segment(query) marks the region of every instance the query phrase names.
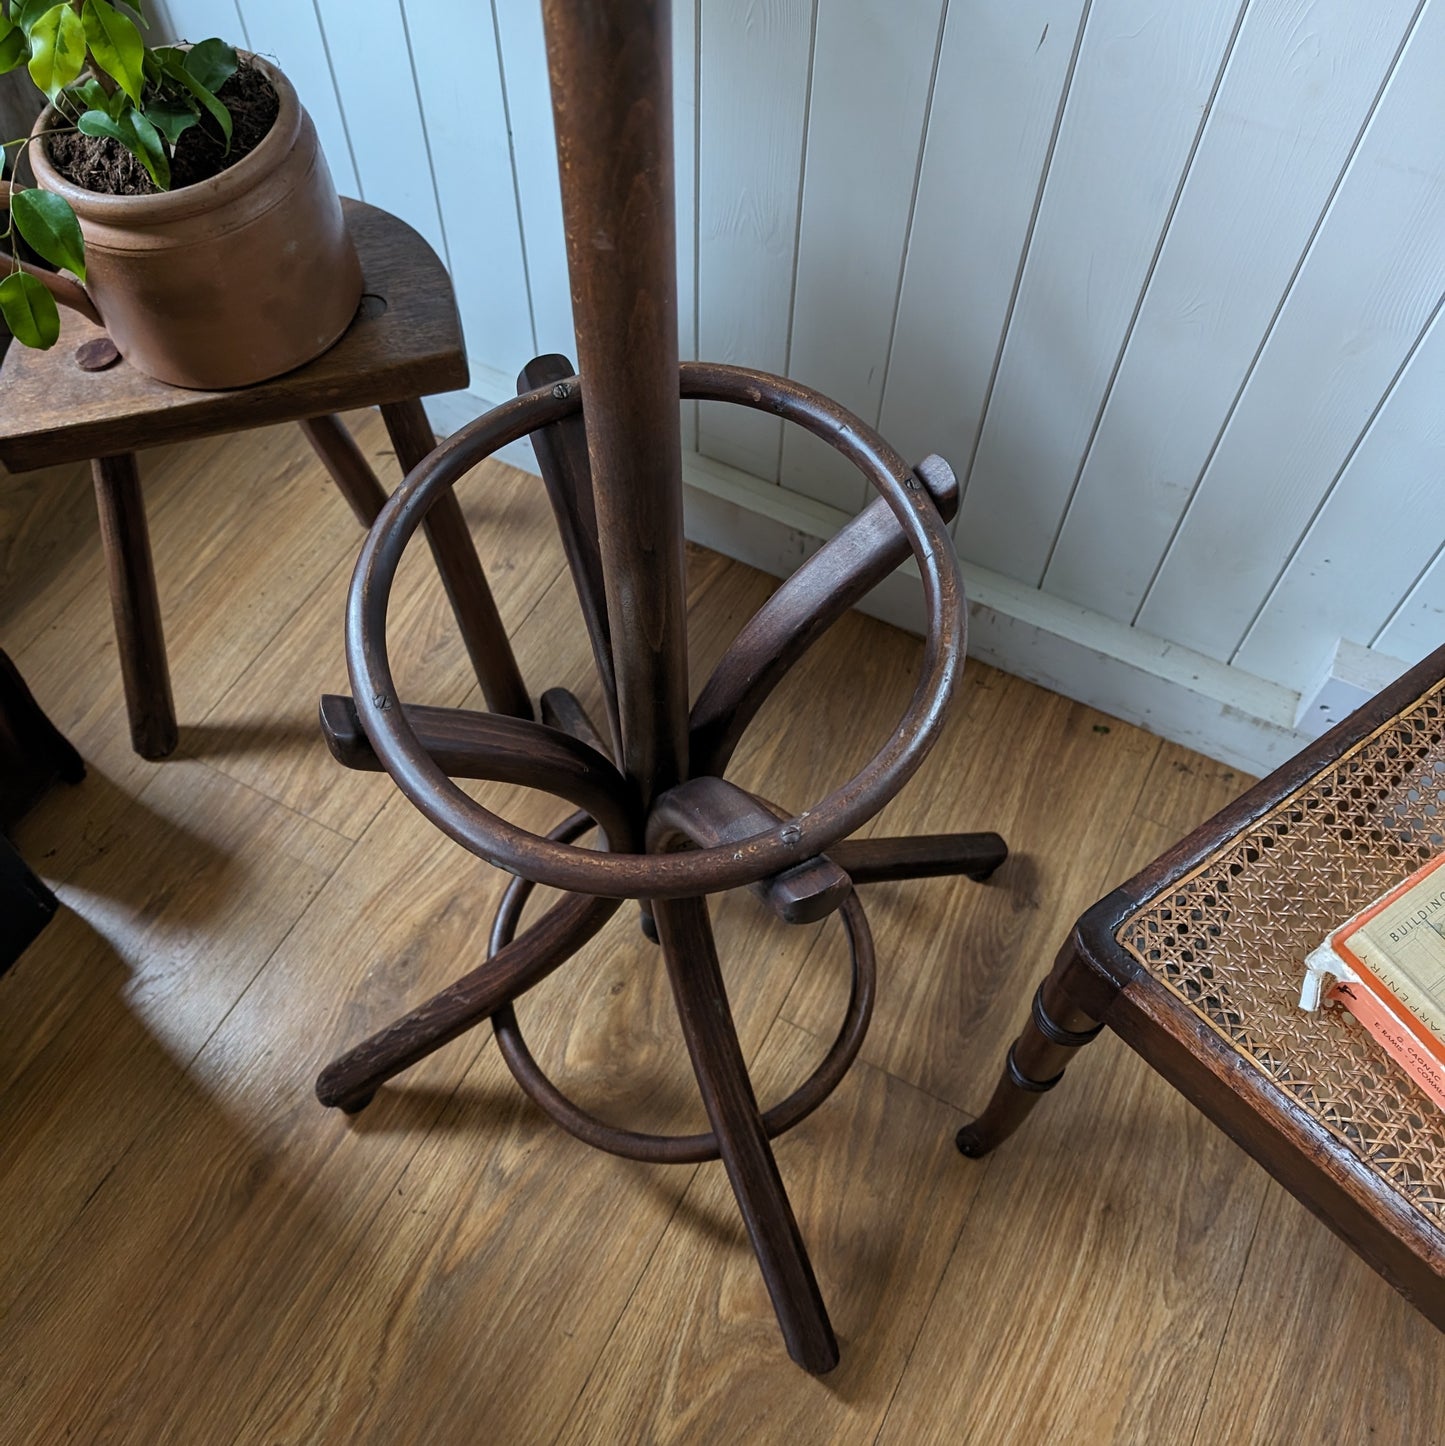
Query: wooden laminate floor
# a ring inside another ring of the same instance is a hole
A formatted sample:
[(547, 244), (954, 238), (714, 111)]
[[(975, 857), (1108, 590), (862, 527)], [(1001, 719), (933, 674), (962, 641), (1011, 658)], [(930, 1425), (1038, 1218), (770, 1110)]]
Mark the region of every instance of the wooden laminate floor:
[[(1433, 1442), (1445, 1435), (1445, 1344), (1431, 1328), (1116, 1041), (1093, 1045), (1015, 1141), (981, 1164), (955, 1154), (953, 1132), (983, 1102), (1038, 976), (1078, 910), (1236, 793), (1247, 781), (1200, 757), (1015, 679), (970, 663), (943, 744), (875, 826), (888, 831), (998, 828), (1015, 853), (989, 886), (942, 880), (866, 891), (880, 954), (880, 1004), (861, 1061), (831, 1102), (780, 1144), (779, 1158), (844, 1348), (841, 1368), (814, 1381), (787, 1362), (720, 1167), (644, 1167), (594, 1153), (554, 1129), (517, 1093), (485, 1031), (472, 1033), (410, 1072), (353, 1121), (316, 1105), (311, 1081), (328, 1057), (480, 959), (503, 878), (442, 838), (382, 779), (334, 766), (313, 725), (317, 694), (345, 688), (341, 609), (358, 534), (294, 428), (151, 453), (144, 469), (183, 740), (174, 760), (150, 766), (129, 752), (87, 475), (73, 470), (0, 480), (0, 642), (91, 765), (86, 784), (51, 795), (21, 828), (21, 850), (58, 889), (66, 908), (0, 986), (0, 1439), (7, 1443), (788, 1442)], [(518, 1011), (542, 1062), (599, 1113), (646, 1128), (696, 1127), (700, 1117), (659, 958), (628, 912)], [(919, 660), (917, 640), (852, 615), (818, 647), (754, 727), (737, 776), (799, 807), (864, 760), (901, 710)], [(787, 930), (743, 894), (714, 911), (742, 1038), (767, 1099), (782, 1095), (824, 1050), (847, 993), (838, 925)], [(575, 605), (536, 479), (488, 463), (460, 491), (531, 689), (565, 683), (595, 701)], [(404, 568), (391, 634), (404, 697), (454, 705), (478, 699), (427, 557)], [(695, 680), (773, 584), (750, 570), (696, 549), (689, 555)], [(478, 790), (500, 811), (540, 831), (568, 809), (531, 793), (489, 785)], [(356, 418), (363, 447), (395, 479), (378, 418)]]

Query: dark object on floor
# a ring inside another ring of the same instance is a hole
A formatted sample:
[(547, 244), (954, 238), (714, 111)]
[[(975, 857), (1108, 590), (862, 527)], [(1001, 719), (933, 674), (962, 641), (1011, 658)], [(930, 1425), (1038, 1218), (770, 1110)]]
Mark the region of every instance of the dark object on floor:
[(84, 777), (84, 764), (77, 752), (42, 712), (9, 657), (0, 651), (0, 973), (9, 968), (50, 919), (59, 905), (52, 892), (32, 873), (3, 834), (57, 781), (76, 783)]
[(1445, 848), (1445, 652), (1444, 647), (1082, 916), (1035, 997), (1031, 1016), (1007, 1057), (1003, 1076), (982, 1116), (958, 1134), (959, 1149), (979, 1157), (1004, 1141), (1062, 1076), (1071, 1054), (1108, 1025), (1434, 1322), (1445, 1330), (1445, 1116), (1342, 1010), (1305, 1013), (1298, 1006), (1305, 956), (1354, 913)]
[[(47, 353), (14, 347), (0, 370), (0, 460), (14, 472), (81, 459), (92, 463), (133, 746), (143, 758), (162, 759), (174, 749), (178, 736), (136, 453), (145, 447), (298, 420), (363, 527), (372, 524), (387, 495), (335, 412), (379, 404), (403, 471), (417, 464), (436, 443), (418, 397), (466, 386), (468, 370), (449, 277), (418, 233), (383, 211), (348, 200), (343, 209), (367, 278), (368, 294), (342, 340), (316, 360), (279, 378), (230, 392), (192, 391), (155, 381), (124, 362), (91, 372), (76, 363), (77, 349), (104, 336), (97, 328), (66, 311), (60, 343)], [(449, 490), (430, 511), (424, 528), (488, 703), (495, 711), (531, 715), (458, 502)]]
[[(347, 654), (357, 697), (323, 699), (322, 720), (335, 755), (351, 767), (386, 767), (406, 796), (451, 837), (516, 876), (501, 901), (485, 963), (325, 1068), (316, 1087), (321, 1102), (354, 1113), (390, 1078), (487, 1018), (516, 1081), (562, 1127), (593, 1146), (643, 1162), (723, 1161), (791, 1357), (815, 1374), (836, 1366), (839, 1348), (769, 1142), (814, 1111), (841, 1081), (868, 1028), (874, 985), (873, 945), (855, 883), (949, 873), (984, 880), (1007, 854), (997, 834), (848, 841), (910, 779), (937, 735), (962, 658), (965, 616), (954, 548), (945, 526), (959, 495), (951, 468), (934, 456), (911, 468), (872, 428), (831, 401), (791, 381), (736, 367), (678, 361), (669, 53), (666, 4), (629, 0), (594, 8), (544, 4), (580, 373), (563, 356), (539, 356), (522, 371), (518, 396), (454, 436), (412, 472), (370, 533), (355, 574), (348, 615)], [(531, 434), (591, 641), (606, 714), (599, 728), (569, 691), (554, 688), (541, 696), (542, 722), (401, 704), (390, 675), (385, 634), (387, 599), (402, 551), (423, 516), (468, 469), (513, 438)], [(689, 709), (678, 395), (753, 407), (805, 427), (854, 462), (881, 496), (805, 563), (744, 626)], [(710, 1129), (689, 1136), (644, 1134), (605, 1123), (565, 1096), (531, 1057), (512, 1003), (594, 937), (625, 899), (642, 902), (644, 930), (659, 942)], [(829, 626), (911, 554), (921, 571), (930, 627), (918, 685), (903, 720), (860, 774), (808, 809), (791, 815), (723, 778), (743, 733), (782, 679)], [(838, 912), (851, 956), (852, 992), (836, 1039), (809, 1078), (766, 1113), (759, 1108), (722, 979), (705, 894), (749, 886), (786, 922), (805, 923)], [(503, 780), (559, 795), (579, 810), (543, 838), (502, 821), (454, 786), (449, 777)], [(536, 882), (564, 891), (564, 898), (517, 935), (523, 905)], [(595, 850), (571, 845), (595, 824), (603, 837)]]

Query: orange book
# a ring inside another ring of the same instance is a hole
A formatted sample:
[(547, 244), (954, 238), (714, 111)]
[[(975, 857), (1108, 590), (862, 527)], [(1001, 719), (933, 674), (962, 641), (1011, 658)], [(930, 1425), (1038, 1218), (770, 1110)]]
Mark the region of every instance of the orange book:
[(1328, 1000), (1348, 1009), (1440, 1108), (1445, 1109), (1445, 871), (1445, 856), (1441, 854), (1334, 931), (1306, 960), (1306, 975), (1300, 1006), (1312, 1011)]

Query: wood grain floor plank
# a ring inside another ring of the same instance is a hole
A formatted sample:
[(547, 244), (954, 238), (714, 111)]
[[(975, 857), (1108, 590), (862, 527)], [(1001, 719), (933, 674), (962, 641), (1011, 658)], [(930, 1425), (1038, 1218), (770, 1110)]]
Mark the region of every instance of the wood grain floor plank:
[(90, 469), (77, 463), (12, 475), (0, 466), (0, 645), (14, 649), (16, 639), (40, 631), (82, 587), (104, 585), (99, 573), (98, 528)]
[(1192, 1440), (1198, 1444), (1273, 1441), (1387, 1441), (1433, 1443), (1445, 1441), (1445, 1338), (1282, 1188), (1271, 1183), (1210, 1389)]
[[(64, 909), (90, 932), (82, 948), (70, 955), (74, 932), (44, 933), (0, 985), (0, 1207), (18, 1267), (0, 1274), (0, 1314), (23, 1286), (44, 1242), (55, 1239), (161, 1109), (184, 1071), (348, 852), (349, 842), (194, 764), (169, 767), (60, 890)], [(80, 972), (68, 978), (72, 1012), (62, 1020), (51, 1009), (52, 1038), (27, 1025), (30, 993), (49, 994), (52, 977), (65, 976), (74, 963)]]
[[(963, 1116), (882, 1072), (860, 1065), (819, 1112), (778, 1143), (777, 1157), (842, 1347), (843, 1363), (825, 1378), (809, 1378), (779, 1350), (774, 1315), (720, 1166), (701, 1167), (563, 1433), (563, 1442), (745, 1441), (865, 1442), (875, 1437), (983, 1172), (968, 1176), (956, 1168), (948, 1142)], [(780, 1020), (757, 1061), (757, 1074), (775, 1091), (805, 1069), (818, 1044), (805, 1033)]]
[[(307, 456), (297, 428), (267, 428), (238, 439), (213, 439), (163, 451), (144, 463), (144, 481), (169, 662), (182, 737), (256, 658), (302, 602), (359, 544), (354, 518)], [(140, 760), (130, 747), (108, 598), (95, 542), (96, 583), (81, 589), (49, 624), (26, 635), (11, 655), (45, 710), (85, 757), (90, 773), (105, 778), (111, 791), (89, 808), (91, 818), (108, 827), (115, 817), (99, 812), (107, 804), (119, 808), (165, 765)], [(75, 832), (50, 816), (68, 809), (62, 793), (47, 797), (25, 827), (54, 846), (53, 877), (64, 878), (77, 860), (70, 848)]]
[[(395, 789), (384, 775), (357, 775), (339, 788), (337, 766), (322, 741), (315, 714), (322, 692), (349, 694), (342, 622), (355, 559), (349, 553), (301, 604), (286, 625), (199, 722), (183, 729), (180, 749), (349, 837), (357, 837)], [(547, 523), (550, 513), (539, 480), (501, 464), (485, 463), (457, 489), (505, 624), (514, 631), (562, 571), (566, 560)], [(469, 661), (427, 548), (421, 543), (409, 548), (398, 575), (389, 616), (388, 641), (399, 691), (412, 701), (456, 707), (476, 685)], [(392, 483), (389, 443), (380, 427), (358, 426), (368, 445), (368, 457), (388, 488)]]
[[(990, 1167), (879, 1442), (956, 1439), (999, 1441), (1160, 1441), (1184, 1439), (1203, 1405), (1268, 1184), (1263, 1172), (1107, 1031), (1070, 1063), (1065, 1080), (1041, 1101), (1022, 1131), (983, 1162)], [(1130, 877), (1219, 805), (1221, 768), (1185, 757), (1164, 764), (1168, 826), (1150, 817), (1158, 801), (1144, 796), (1119, 830), (1101, 890)], [(953, 1422), (958, 1436), (942, 1433), (941, 1422)]]
[[(985, 886), (951, 879), (871, 886), (864, 893), (878, 942), (881, 980), (877, 1013), (862, 1058), (960, 1108), (977, 1110), (993, 1086), (998, 1041), (1012, 1037), (1039, 975), (1051, 961), (1068, 922), (1101, 893), (1116, 840), (1151, 767), (1159, 743), (1147, 734), (1018, 680), (1009, 679), (983, 740), (962, 738), (945, 765), (930, 759), (918, 787), (900, 796), (875, 827), (900, 832), (992, 829), (1008, 840), (1013, 854)], [(820, 1034), (839, 1009), (838, 984), (807, 967), (783, 1011), (786, 1019)], [(1008, 757), (1030, 759), (1025, 769), (1005, 764)]]
[[(788, 1364), (719, 1168), (648, 1168), (585, 1151), (524, 1104), (483, 1032), (462, 1038), (386, 1088), (355, 1121), (319, 1109), (310, 1092), (319, 1065), (479, 959), (502, 878), (444, 839), (382, 780), (345, 773), (315, 751), (300, 698), (340, 676), (340, 598), (359, 534), (296, 433), (273, 431), (148, 456), (147, 489), (189, 756), (157, 767), (130, 755), (86, 477), (7, 480), (0, 489), (0, 638), (93, 761), (86, 784), (52, 792), (21, 829), (22, 845), (70, 906), (0, 987), (0, 1440), (206, 1443), (697, 1440), (1069, 1441), (1442, 1439), (1441, 1339), (1116, 1040), (1091, 1045), (1023, 1131), (986, 1162), (965, 1162), (951, 1147), (961, 1110), (980, 1106), (1037, 981), (1076, 913), (1245, 785), (1224, 768), (973, 663), (936, 754), (868, 832), (999, 828), (1015, 851), (994, 885), (936, 881), (867, 890), (880, 952), (879, 1008), (865, 1058), (834, 1099), (781, 1145), (780, 1159), (845, 1346), (842, 1367), (820, 1383)], [(628, 908), (579, 959), (526, 998), (519, 1012), (540, 1060), (582, 1101), (620, 1124), (695, 1129), (702, 1118), (660, 963)], [(903, 708), (918, 667), (918, 641), (852, 616), (820, 643), (757, 720), (738, 755), (738, 779), (797, 808), (816, 800), (870, 756)], [(765, 1102), (785, 1092), (832, 1035), (847, 976), (835, 923), (789, 931), (743, 894), (714, 903), (723, 970)], [(529, 682), (599, 699), (576, 609), (535, 482), (498, 467), (466, 506)], [(417, 696), (475, 704), (424, 554), (398, 590), (398, 630)], [(693, 691), (773, 583), (712, 553), (689, 548)], [(528, 791), (474, 785), (491, 806), (530, 828), (547, 828), (567, 808)], [(386, 450), (375, 419), (359, 418), (364, 447)]]

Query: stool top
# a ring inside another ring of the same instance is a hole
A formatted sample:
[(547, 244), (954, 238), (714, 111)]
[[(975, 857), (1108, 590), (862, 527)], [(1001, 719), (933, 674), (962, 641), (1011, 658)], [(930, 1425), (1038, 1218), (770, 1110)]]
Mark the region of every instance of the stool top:
[(0, 462), (13, 471), (139, 450), (151, 446), (365, 406), (400, 401), (466, 386), (468, 370), (450, 279), (440, 260), (419, 233), (391, 214), (351, 199), (342, 205), (362, 265), (366, 292), (354, 323), (334, 346), (310, 363), (280, 377), (233, 391), (193, 391), (156, 381), (122, 361), (101, 372), (85, 372), (75, 362), (76, 347), (105, 334), (75, 313), (62, 309), (62, 332), (56, 346), (42, 353), (13, 343), (0, 367)]
[[(1260, 1072), (1285, 1105), (1309, 1118), (1351, 1170), (1368, 1172), (1373, 1192), (1390, 1191), (1440, 1250), (1445, 1249), (1445, 1115), (1342, 1009), (1306, 1013), (1298, 1007), (1305, 957), (1335, 928), (1445, 848), (1445, 653), (1444, 649), (1380, 699), (1396, 698), (1393, 712), (1353, 741), (1341, 738), (1319, 768), (1260, 812), (1257, 799), (1289, 769), (1273, 776), (1193, 837), (1215, 836), (1212, 846), (1188, 859), (1189, 841), (1174, 852), (1183, 867), (1156, 866), (1152, 896), (1119, 922), (1113, 937), (1134, 961), (1198, 1021), (1240, 1068)], [(1421, 691), (1419, 678), (1433, 666), (1434, 680)], [(1300, 760), (1322, 756), (1319, 744)]]

